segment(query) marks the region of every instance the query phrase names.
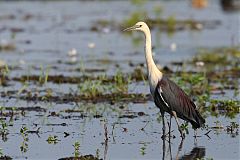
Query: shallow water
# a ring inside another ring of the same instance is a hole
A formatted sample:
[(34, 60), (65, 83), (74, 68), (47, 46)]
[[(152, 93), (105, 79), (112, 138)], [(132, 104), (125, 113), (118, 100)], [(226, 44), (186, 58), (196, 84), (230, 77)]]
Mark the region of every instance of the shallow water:
[[(227, 132), (226, 127), (232, 122), (239, 122), (239, 114), (231, 119), (221, 114), (217, 117), (209, 115), (206, 119), (208, 127), (215, 127), (218, 120), (224, 129), (212, 129), (208, 136), (204, 135), (208, 130), (199, 130), (196, 143), (193, 136), (193, 129), (189, 128), (190, 133), (180, 146), (181, 139), (174, 123), (172, 125), (173, 133), (176, 137), (169, 142), (165, 141), (165, 149), (161, 138), (162, 132), (162, 123), (159, 111), (151, 100), (136, 103), (130, 102), (104, 102), (95, 104), (88, 102), (73, 102), (61, 103), (41, 101), (26, 101), (17, 96), (1, 97), (0, 106), (9, 107), (40, 107), (46, 109), (45, 111), (31, 111), (27, 110), (23, 113), (18, 111), (13, 117), (9, 116), (1, 117), (2, 120), (8, 124), (8, 132), (7, 139), (3, 138), (0, 142), (2, 153), (16, 159), (35, 159), (44, 158), (53, 159), (74, 156), (74, 142), (80, 142), (80, 148), (79, 152), (83, 155), (92, 154), (104, 159), (178, 159), (185, 159), (192, 153), (200, 158), (227, 159), (239, 159), (239, 140), (238, 129), (236, 134)], [(10, 66), (18, 66), (9, 73), (10, 78), (24, 75), (39, 74), (48, 67), (50, 68), (49, 75), (80, 76), (84, 74), (96, 76), (105, 74), (112, 75), (119, 69), (126, 73), (132, 72), (136, 68), (129, 66), (130, 62), (137, 65), (145, 62), (143, 51), (143, 40), (136, 46), (132, 37), (123, 33), (119, 29), (108, 27), (98, 33), (89, 30), (97, 20), (113, 20), (120, 23), (140, 7), (126, 1), (116, 1), (66, 2), (62, 1), (56, 2), (0, 2), (0, 17), (13, 14), (16, 18), (0, 20), (0, 40), (14, 41), (17, 50), (0, 52), (0, 59), (5, 61)], [(194, 18), (195, 20), (220, 21), (220, 24), (211, 28), (204, 28), (200, 31), (194, 31), (186, 30), (177, 32), (170, 36), (165, 32), (154, 29), (152, 33), (154, 46), (155, 58), (160, 65), (172, 67), (171, 62), (176, 61), (189, 60), (199, 48), (211, 48), (224, 47), (239, 44), (240, 40), (237, 31), (239, 27), (239, 12), (227, 13), (222, 10), (218, 1), (211, 0), (207, 8), (200, 10), (193, 9), (187, 1), (152, 1), (145, 4), (141, 7), (148, 11), (150, 16), (154, 16), (152, 8), (159, 5), (163, 7), (162, 18), (171, 15), (175, 15), (177, 19), (183, 19)], [(45, 89), (52, 89), (54, 95), (60, 95), (64, 93), (71, 93), (78, 90), (77, 85), (68, 83), (58, 84), (49, 82), (40, 87), (36, 82), (30, 82), (26, 89), (40, 95), (45, 95)], [(129, 93), (149, 93), (148, 85), (142, 81), (137, 83), (133, 82), (129, 87)], [(0, 91), (19, 91), (25, 84), (10, 80), (9, 86), (1, 87)], [(26, 126), (31, 131), (35, 131), (40, 127), (39, 133), (27, 133), (28, 141), (24, 142), (23, 137), (19, 132), (22, 126)], [(233, 99), (240, 100), (239, 96), (233, 96), (231, 89), (226, 91), (226, 95), (211, 95), (217, 99)], [(73, 47), (78, 51), (76, 63), (70, 64), (71, 59), (66, 53)], [(95, 69), (104, 69), (104, 72), (91, 72), (83, 73), (75, 70), (80, 68)], [(15, 34), (15, 39), (11, 39), (10, 28), (19, 28), (24, 30)], [(50, 135), (57, 136), (57, 144), (48, 144), (47, 140)], [(171, 43), (177, 43), (177, 50), (172, 52), (170, 48)], [(27, 143), (26, 152), (21, 151), (20, 145)], [(95, 43), (95, 48), (89, 48), (89, 43)], [(78, 110), (76, 112), (66, 112), (70, 109)], [(107, 130), (108, 140), (104, 137)], [(65, 132), (71, 135), (66, 136)], [(134, 33), (133, 36), (139, 35)]]

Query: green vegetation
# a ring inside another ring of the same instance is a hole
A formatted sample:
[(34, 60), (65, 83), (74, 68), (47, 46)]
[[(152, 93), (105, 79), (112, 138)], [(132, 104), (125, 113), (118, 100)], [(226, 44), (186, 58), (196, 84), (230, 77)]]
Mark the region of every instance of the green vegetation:
[(50, 72), (50, 67), (47, 67), (45, 71), (44, 70), (42, 64), (40, 68), (41, 68), (41, 73), (39, 77), (39, 81), (38, 79), (40, 85), (46, 84), (48, 80), (49, 70)]
[(211, 65), (224, 67), (227, 65), (231, 65), (229, 66), (235, 67), (239, 66), (240, 48), (238, 47), (233, 47), (231, 48), (219, 48), (210, 50), (208, 49), (203, 49), (199, 50), (199, 52), (194, 56), (192, 61), (195, 62), (203, 62), (207, 65)]
[(209, 103), (208, 111), (212, 113), (212, 115), (213, 115), (217, 116), (219, 112), (217, 111), (221, 110), (224, 111), (225, 115), (226, 116), (230, 118), (235, 118), (236, 115), (240, 113), (240, 102), (235, 100), (219, 100), (214, 99), (210, 100), (210, 105)]
[(188, 123), (186, 122), (184, 123), (182, 123), (180, 127), (182, 131), (186, 133), (187, 134), (189, 134), (188, 127)]
[(55, 136), (49, 135), (48, 139), (46, 140), (48, 143), (49, 144), (56, 144), (61, 140), (58, 140), (58, 136), (54, 135)]
[(74, 148), (74, 157), (79, 157), (80, 155), (80, 142), (76, 141), (73, 146)]
[(5, 141), (7, 140), (7, 137), (6, 137), (9, 131), (8, 128), (8, 124), (3, 120), (1, 120), (0, 123), (1, 123), (0, 134), (2, 135), (2, 139)]
[(20, 133), (23, 139), (23, 143), (22, 141), (20, 148), (21, 152), (25, 153), (26, 151), (27, 153), (28, 147), (28, 143), (27, 142), (29, 141), (28, 134), (28, 128), (26, 126), (22, 126), (20, 130)]
[(139, 12), (141, 11), (135, 11), (137, 12), (133, 12), (129, 18), (125, 20), (123, 24), (125, 25), (123, 26), (131, 26), (135, 24), (136, 22), (140, 21), (144, 21), (144, 20), (146, 21), (148, 14), (147, 16), (147, 12), (143, 11)]
[(145, 143), (144, 142), (141, 148), (140, 147), (140, 152), (143, 157), (146, 153), (146, 150), (147, 144)]
[(2, 67), (0, 67), (0, 86), (6, 86), (7, 85), (8, 77), (8, 76), (10, 72), (9, 68), (7, 64), (6, 64)]
[(131, 81), (131, 76), (129, 76), (126, 78), (125, 78), (123, 73), (121, 71), (117, 71), (116, 75), (114, 76), (114, 80), (115, 84), (112, 85), (112, 88), (116, 91), (114, 92), (120, 93), (118, 92), (123, 93), (127, 93), (128, 91), (128, 85)]
[(101, 81), (86, 81), (83, 83), (78, 85), (79, 90), (80, 94), (85, 96), (86, 97), (92, 98), (102, 95), (105, 90), (105, 87), (103, 86)]

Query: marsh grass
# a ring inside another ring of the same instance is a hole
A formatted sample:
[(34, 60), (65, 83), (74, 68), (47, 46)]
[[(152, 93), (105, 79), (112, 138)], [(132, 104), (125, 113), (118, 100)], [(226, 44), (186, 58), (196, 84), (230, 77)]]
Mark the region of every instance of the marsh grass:
[(183, 90), (187, 92), (188, 95), (200, 95), (205, 94), (209, 95), (210, 90), (210, 86), (209, 85), (208, 80), (205, 73), (198, 73), (184, 72), (180, 72), (178, 76), (174, 80)]
[(29, 142), (28, 133), (28, 128), (26, 126), (22, 126), (20, 130), (20, 133), (23, 139), (22, 144), (21, 142), (20, 148), (21, 152), (25, 153), (26, 151), (27, 153), (28, 147), (28, 140)]
[(80, 156), (80, 142), (76, 141), (73, 145), (74, 149), (74, 157), (76, 157), (76, 158)]
[(46, 141), (49, 143), (47, 144), (57, 144), (60, 140), (59, 141), (58, 136), (54, 135), (53, 136), (51, 135), (50, 134)]
[(232, 47), (230, 48), (219, 48), (210, 50), (208, 49), (200, 49), (197, 54), (193, 57), (192, 61), (194, 62), (198, 62), (201, 61), (206, 63), (206, 65), (215, 65), (225, 67), (226, 65), (230, 65), (235, 66), (235, 65), (239, 66), (240, 60), (240, 48), (238, 47)]
[(85, 96), (86, 97), (93, 98), (97, 96), (99, 96), (103, 94), (106, 88), (105, 87), (102, 83), (102, 81), (86, 81), (78, 85), (79, 90), (80, 94)]
[(49, 70), (50, 72), (50, 67), (48, 67), (44, 70), (43, 66), (41, 64), (41, 67), (40, 65), (41, 73), (39, 77), (39, 81), (38, 79), (40, 85), (46, 84), (48, 80)]
[(128, 77), (124, 77), (124, 75), (121, 71), (117, 71), (116, 75), (114, 77), (114, 82), (115, 82), (112, 86), (112, 87), (115, 91), (113, 92), (127, 93), (128, 91), (128, 86), (130, 82), (131, 84), (131, 76), (129, 75)]
[(10, 72), (9, 68), (7, 64), (6, 64), (2, 67), (0, 67), (0, 85), (5, 86), (6, 86), (8, 81), (8, 77)]

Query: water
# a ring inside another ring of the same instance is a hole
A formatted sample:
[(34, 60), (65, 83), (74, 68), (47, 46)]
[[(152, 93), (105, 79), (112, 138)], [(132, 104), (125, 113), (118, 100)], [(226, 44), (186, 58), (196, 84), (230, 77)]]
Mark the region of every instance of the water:
[[(198, 31), (185, 30), (177, 32), (170, 36), (165, 32), (154, 29), (152, 30), (155, 58), (159, 64), (172, 67), (170, 63), (174, 61), (189, 60), (199, 48), (210, 48), (225, 47), (239, 44), (239, 12), (227, 13), (222, 10), (218, 1), (211, 0), (207, 8), (200, 10), (192, 9), (188, 1), (151, 1), (139, 7), (127, 1), (96, 1), (84, 2), (80, 1), (38, 2), (0, 2), (0, 17), (13, 14), (14, 18), (0, 20), (0, 40), (14, 41), (17, 50), (9, 51), (1, 51), (0, 59), (5, 61), (10, 66), (17, 66), (18, 68), (11, 70), (9, 76), (11, 78), (30, 74), (41, 74), (42, 70), (50, 68), (49, 75), (80, 76), (84, 73), (75, 70), (81, 68), (104, 69), (106, 72), (91, 72), (85, 74), (94, 76), (103, 74), (114, 75), (119, 68), (128, 73), (133, 71), (134, 67), (129, 66), (129, 62), (136, 64), (145, 63), (143, 48), (143, 39), (137, 46), (131, 36), (139, 36), (138, 33), (128, 36), (119, 29), (107, 27), (106, 31), (94, 32), (89, 29), (99, 20), (106, 20), (120, 22), (129, 17), (131, 13), (141, 8), (147, 11), (151, 17), (155, 16), (152, 8), (159, 6), (163, 7), (162, 17), (167, 17), (174, 14), (178, 20), (192, 18), (203, 21), (221, 21), (218, 25)], [(94, 104), (89, 102), (70, 102), (62, 103), (39, 101), (26, 101), (19, 98), (1, 97), (0, 106), (11, 107), (40, 107), (47, 110), (43, 112), (26, 110), (25, 114), (17, 111), (12, 120), (9, 116), (0, 117), (9, 125), (7, 139), (2, 138), (0, 142), (2, 153), (16, 159), (53, 159), (74, 156), (74, 142), (80, 142), (80, 148), (79, 152), (83, 155), (89, 154), (96, 155), (104, 159), (171, 159), (184, 159), (192, 153), (200, 158), (227, 159), (239, 159), (239, 136), (226, 132), (226, 126), (233, 122), (239, 122), (239, 113), (232, 120), (224, 115), (214, 116), (208, 116), (206, 120), (209, 127), (216, 126), (215, 122), (219, 121), (225, 129), (211, 129), (209, 136), (203, 135), (208, 131), (204, 129), (198, 132), (199, 137), (196, 142), (193, 137), (193, 131), (190, 126), (190, 132), (182, 144), (174, 120), (172, 128), (176, 138), (171, 140), (171, 143), (165, 142), (161, 139), (162, 131), (162, 123), (159, 111), (151, 100), (137, 103), (127, 102), (117, 102), (113, 104), (109, 101)], [(35, 82), (30, 82), (26, 89), (41, 95), (46, 93), (45, 89), (52, 89), (55, 96), (77, 90), (77, 84), (64, 83), (60, 84), (49, 82), (41, 87)], [(149, 88), (144, 82), (130, 84), (129, 93), (149, 93)], [(25, 85), (17, 81), (10, 80), (10, 86), (1, 87), (0, 91), (18, 91)], [(36, 131), (40, 126), (40, 133), (27, 133), (28, 141), (24, 141), (24, 136), (19, 133), (22, 126), (26, 126), (31, 131)], [(76, 63), (70, 64), (71, 60), (67, 53), (72, 47), (78, 51)], [(11, 40), (10, 28), (19, 28), (24, 30), (15, 34), (15, 38)], [(57, 136), (57, 144), (50, 144), (46, 141), (51, 136)], [(222, 98), (239, 99), (228, 93), (232, 91), (226, 91)], [(172, 52), (170, 48), (171, 43), (177, 43), (177, 50)], [(20, 150), (22, 145), (27, 143), (26, 152)], [(89, 48), (89, 43), (95, 43), (95, 48)], [(75, 109), (79, 112), (66, 112), (70, 109)], [(218, 98), (223, 95), (213, 95)], [(105, 136), (107, 130), (107, 140)], [(66, 133), (71, 134), (66, 137)]]

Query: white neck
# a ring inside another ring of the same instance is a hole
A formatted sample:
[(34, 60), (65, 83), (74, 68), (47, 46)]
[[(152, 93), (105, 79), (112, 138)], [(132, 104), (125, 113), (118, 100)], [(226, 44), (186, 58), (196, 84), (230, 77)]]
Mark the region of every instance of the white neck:
[(152, 54), (151, 36), (151, 34), (149, 28), (146, 28), (148, 29), (144, 30), (145, 38), (145, 54), (147, 66), (148, 76), (149, 81), (150, 85), (151, 93), (153, 93), (157, 84), (160, 79), (161, 81), (162, 75), (162, 74), (158, 69), (153, 59)]
[(152, 57), (152, 51), (151, 38), (151, 34), (149, 30), (148, 30), (144, 32), (145, 34), (145, 54), (147, 66), (149, 72), (153, 71), (151, 70), (154, 69), (156, 68), (156, 66)]

